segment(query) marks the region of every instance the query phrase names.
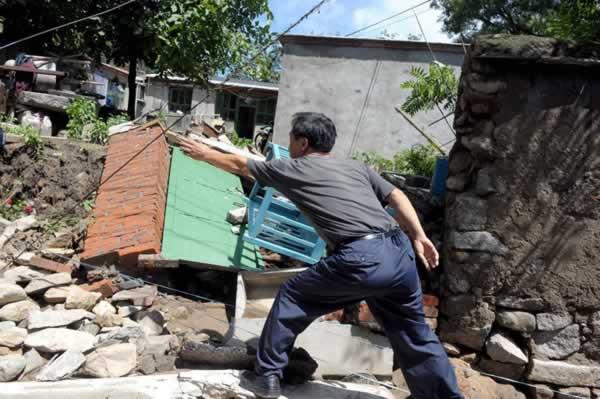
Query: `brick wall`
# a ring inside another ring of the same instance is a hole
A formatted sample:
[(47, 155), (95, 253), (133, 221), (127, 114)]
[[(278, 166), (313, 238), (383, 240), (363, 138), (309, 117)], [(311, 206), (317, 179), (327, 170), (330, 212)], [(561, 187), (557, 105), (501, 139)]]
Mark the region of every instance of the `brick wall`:
[[(104, 184), (99, 190), (93, 215), (93, 224), (89, 227), (82, 259), (98, 263), (110, 257), (111, 261), (118, 261), (120, 266), (135, 266), (138, 254), (156, 254), (160, 252), (166, 202), (166, 196), (169, 168), (169, 149), (165, 138), (161, 137)], [(157, 121), (125, 133), (115, 135), (110, 138), (104, 170), (102, 176), (102, 182), (106, 179), (145, 146), (163, 132)]]

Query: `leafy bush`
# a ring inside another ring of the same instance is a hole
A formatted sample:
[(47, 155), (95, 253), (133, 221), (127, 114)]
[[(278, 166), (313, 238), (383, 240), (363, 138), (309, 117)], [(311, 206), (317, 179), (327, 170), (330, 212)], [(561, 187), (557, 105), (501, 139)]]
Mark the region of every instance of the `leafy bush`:
[(244, 149), (253, 144), (253, 140), (251, 139), (239, 137), (237, 133), (235, 131), (230, 135), (230, 139), (232, 143), (236, 146)]
[(546, 25), (548, 34), (555, 37), (583, 42), (591, 42), (600, 40), (600, 3), (596, 0), (563, 0), (557, 10), (550, 14)]
[(105, 144), (108, 138), (108, 128), (107, 123), (97, 119), (98, 120), (94, 121), (91, 129), (89, 132), (90, 135), (89, 138), (91, 142), (99, 144)]
[(40, 131), (28, 124), (23, 124), (21, 125), (17, 125), (8, 129), (7, 132), (13, 134), (23, 137), (26, 145), (27, 146), (32, 149), (34, 158), (43, 154), (44, 144), (40, 135)]
[(69, 138), (81, 139), (83, 135), (83, 130), (86, 125), (94, 123), (97, 121), (96, 110), (96, 104), (90, 100), (82, 98), (76, 98), (71, 103), (66, 110), (69, 120), (67, 126)]
[(120, 114), (118, 115), (112, 116), (108, 118), (106, 123), (108, 128), (124, 123), (129, 121), (128, 115)]
[(394, 167), (395, 171), (405, 174), (425, 176), (426, 177), (432, 177), (434, 172), (436, 160), (439, 153), (437, 151), (432, 145), (416, 145), (411, 148), (404, 150), (394, 156)]
[(431, 110), (437, 105), (441, 104), (446, 111), (450, 112), (454, 110), (457, 99), (458, 85), (458, 81), (452, 68), (438, 62), (435, 62), (430, 65), (428, 72), (419, 67), (412, 67), (410, 74), (416, 80), (407, 81), (401, 84), (402, 88), (412, 90), (409, 96), (402, 106), (402, 110), (406, 112), (412, 116), (421, 111)]
[(386, 158), (374, 152), (364, 152), (356, 155), (352, 158), (359, 160), (372, 167), (379, 172), (386, 171), (390, 171), (402, 174), (411, 175), (418, 175), (428, 177), (432, 177), (434, 172), (435, 164), (438, 153), (432, 145), (416, 145), (411, 148), (404, 150), (396, 154), (392, 160)]

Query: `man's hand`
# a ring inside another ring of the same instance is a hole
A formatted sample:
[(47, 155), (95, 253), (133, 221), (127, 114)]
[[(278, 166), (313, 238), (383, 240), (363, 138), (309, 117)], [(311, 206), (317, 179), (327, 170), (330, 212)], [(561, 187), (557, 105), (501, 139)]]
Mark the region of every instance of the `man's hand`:
[(425, 236), (416, 237), (413, 241), (413, 244), (415, 252), (425, 266), (428, 271), (430, 271), (438, 266), (439, 262), (439, 256), (438, 252), (432, 242)]
[(208, 146), (202, 143), (192, 140), (188, 138), (182, 138), (180, 142), (180, 146), (184, 153), (188, 156), (196, 160), (202, 161), (206, 161), (208, 153), (212, 151)]

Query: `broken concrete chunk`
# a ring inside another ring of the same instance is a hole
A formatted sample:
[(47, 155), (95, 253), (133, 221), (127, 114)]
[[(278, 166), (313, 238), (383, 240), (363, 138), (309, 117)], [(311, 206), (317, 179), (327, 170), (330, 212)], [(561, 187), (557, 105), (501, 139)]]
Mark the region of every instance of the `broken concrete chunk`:
[(50, 353), (63, 352), (70, 349), (78, 351), (85, 352), (93, 348), (96, 338), (92, 335), (88, 333), (80, 331), (72, 330), (65, 328), (49, 328), (30, 334), (25, 340), (24, 345), (35, 349), (41, 352), (46, 352)]
[(179, 339), (174, 335), (162, 335), (158, 336), (150, 336), (146, 337), (146, 343), (144, 351), (144, 354), (150, 354), (160, 356), (164, 355), (170, 352), (177, 352), (179, 349)]
[(499, 324), (504, 327), (514, 331), (525, 332), (533, 332), (536, 328), (536, 320), (534, 315), (526, 312), (520, 311), (503, 311), (498, 313), (496, 318)]
[(23, 328), (15, 327), (1, 331), (0, 332), (0, 346), (4, 346), (6, 347), (13, 348), (20, 347), (23, 343), (27, 335), (27, 330)]
[(496, 305), (507, 308), (514, 309), (529, 311), (534, 312), (540, 311), (544, 309), (544, 301), (540, 298), (529, 298), (507, 297), (497, 297), (496, 300)]
[(72, 350), (68, 350), (56, 359), (45, 366), (36, 377), (36, 381), (56, 381), (67, 378), (76, 372), (86, 360), (85, 356), (80, 351)]
[(0, 356), (0, 382), (7, 382), (12, 381), (18, 377), (26, 366), (25, 358), (21, 355), (7, 355), (5, 356)]
[(11, 328), (16, 327), (16, 323), (13, 321), (1, 321), (0, 324), (0, 332)]
[(68, 285), (63, 287), (54, 287), (47, 290), (44, 294), (44, 299), (47, 303), (54, 304), (64, 303), (68, 295), (70, 288)]
[(65, 309), (79, 309), (92, 310), (96, 304), (100, 299), (102, 295), (99, 293), (93, 292), (89, 292), (77, 286), (72, 286), (69, 290), (69, 292), (65, 302)]
[(553, 331), (561, 329), (573, 323), (573, 318), (569, 313), (562, 314), (544, 313), (540, 313), (536, 315), (537, 325), (537, 329), (541, 331)]
[(519, 365), (523, 365), (528, 363), (528, 356), (517, 346), (515, 342), (502, 333), (496, 332), (491, 335), (486, 344), (486, 349), (490, 358), (499, 362), (508, 363)]
[(136, 320), (141, 327), (144, 331), (146, 335), (158, 335), (162, 334), (164, 327), (165, 322), (164, 317), (160, 311), (154, 310), (136, 314)]
[(144, 286), (144, 287), (128, 290), (118, 292), (114, 294), (112, 298), (113, 302), (122, 301), (127, 301), (137, 306), (151, 306), (158, 292), (156, 286)]
[(42, 277), (46, 274), (32, 269), (26, 266), (18, 266), (8, 270), (4, 272), (3, 278), (7, 280), (14, 281), (15, 283), (19, 283), (28, 282), (36, 278)]
[(58, 112), (66, 112), (67, 107), (71, 104), (71, 99), (67, 97), (57, 95), (38, 92), (26, 91), (21, 91), (17, 98), (17, 102), (20, 104), (35, 108), (38, 108)]
[(107, 313), (110, 314), (115, 314), (116, 310), (114, 306), (112, 306), (109, 302), (105, 301), (100, 301), (97, 305), (96, 304), (92, 310), (93, 313), (99, 316), (99, 315)]
[(485, 231), (472, 231), (468, 232), (453, 232), (450, 236), (450, 246), (455, 249), (488, 252), (493, 254), (504, 255), (508, 250), (499, 240), (490, 233)]
[(25, 359), (26, 363), (25, 369), (23, 371), (19, 379), (22, 379), (33, 372), (39, 369), (47, 363), (47, 360), (42, 357), (35, 349), (31, 349), (23, 355)]
[(570, 387), (568, 388), (560, 388), (558, 392), (561, 392), (556, 395), (556, 399), (570, 399), (574, 398), (583, 399), (592, 399), (592, 394), (590, 388), (584, 387)]
[(581, 345), (579, 334), (579, 325), (573, 324), (563, 329), (555, 331), (547, 331), (537, 332), (533, 334), (533, 349), (536, 356), (549, 359), (563, 359), (576, 352), (580, 349)]
[(98, 348), (87, 356), (82, 372), (85, 375), (101, 378), (108, 378), (121, 377), (127, 375), (135, 369), (137, 362), (137, 358), (136, 345), (129, 343), (124, 343)]
[(139, 312), (145, 308), (141, 306), (135, 306), (131, 305), (129, 306), (119, 306), (118, 309), (118, 314), (123, 317), (128, 317), (133, 315)]
[(561, 361), (552, 361), (533, 359), (532, 366), (528, 379), (534, 381), (565, 386), (600, 386), (600, 367), (594, 366), (576, 365)]
[(28, 328), (29, 330), (67, 326), (78, 321), (85, 319), (94, 319), (95, 315), (94, 314), (81, 309), (74, 309), (70, 310), (61, 310), (39, 311), (31, 312), (28, 318)]
[(96, 318), (95, 322), (102, 327), (117, 327), (123, 325), (123, 317), (115, 313), (104, 312), (104, 313), (99, 314)]
[(240, 207), (242, 208), (237, 208), (229, 211), (227, 214), (226, 218), (227, 222), (228, 222), (234, 225), (238, 225), (241, 224), (246, 223), (247, 219), (247, 207)]
[(4, 305), (9, 303), (16, 302), (23, 300), (27, 298), (27, 294), (26, 294), (24, 289), (18, 285), (14, 284), (0, 284), (0, 306)]
[(71, 273), (55, 273), (36, 278), (30, 281), (30, 282), (25, 288), (26, 293), (30, 295), (42, 292), (50, 288), (69, 284), (72, 282)]
[(17, 322), (20, 322), (28, 317), (31, 312), (34, 311), (41, 310), (38, 304), (30, 300), (25, 300), (16, 302), (5, 305), (0, 309), (0, 320), (5, 320)]

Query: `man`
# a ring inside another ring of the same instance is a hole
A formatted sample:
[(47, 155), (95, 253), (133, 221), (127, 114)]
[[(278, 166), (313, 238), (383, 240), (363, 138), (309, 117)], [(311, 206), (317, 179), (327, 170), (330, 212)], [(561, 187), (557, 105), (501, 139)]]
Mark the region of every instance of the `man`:
[[(241, 385), (265, 399), (279, 398), (282, 374), (297, 335), (318, 317), (365, 299), (372, 313), (385, 331), (394, 351), (394, 369), (401, 368), (414, 399), (461, 399), (454, 372), (436, 336), (425, 322), (422, 304), (422, 294), (415, 262), (415, 252), (428, 269), (438, 266), (438, 253), (424, 232), (414, 209), (405, 195), (365, 165), (355, 160), (336, 158), (330, 154), (337, 136), (333, 122), (323, 114), (304, 112), (293, 116), (289, 148), (291, 159), (265, 162), (249, 160), (242, 156), (221, 153), (191, 140), (184, 140), (181, 146), (187, 155), (235, 174), (256, 179), (261, 185), (273, 187), (295, 203), (327, 243), (331, 254), (289, 281), (282, 286), (267, 319), (260, 340), (254, 373), (245, 372)], [(382, 207), (381, 202), (388, 202), (396, 211), (396, 222)], [(399, 229), (397, 223), (404, 229), (412, 241)]]

